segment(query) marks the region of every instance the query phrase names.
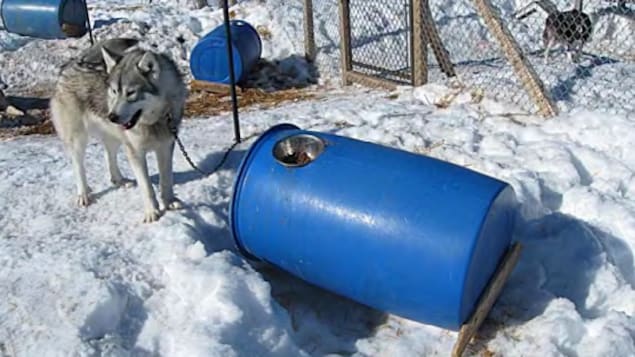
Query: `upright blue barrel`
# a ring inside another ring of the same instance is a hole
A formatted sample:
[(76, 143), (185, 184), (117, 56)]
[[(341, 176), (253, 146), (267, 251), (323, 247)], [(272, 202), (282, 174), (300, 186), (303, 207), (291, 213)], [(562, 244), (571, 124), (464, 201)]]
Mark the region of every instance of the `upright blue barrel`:
[(60, 39), (67, 38), (72, 32), (72, 37), (79, 37), (84, 35), (87, 31), (87, 21), (88, 17), (83, 0), (2, 0), (0, 12), (5, 29), (10, 32), (22, 35), (46, 39)]
[(283, 124), (269, 129), (250, 148), (238, 169), (230, 210), (231, 227), (235, 243), (243, 254), (250, 258), (269, 262), (309, 282), (372, 307), (421, 322), (455, 330), (471, 316), (481, 294), (510, 245), (516, 201), (513, 189), (504, 182), (440, 160), (349, 138), (317, 132), (304, 131), (293, 125)]
[[(224, 24), (216, 28), (201, 39), (199, 41), (192, 50), (190, 57), (190, 65), (192, 73), (195, 79), (226, 84), (230, 84), (229, 71), (229, 65), (227, 53), (227, 39)], [(239, 20), (231, 20), (230, 27), (233, 48), (234, 74), (237, 82), (244, 80), (252, 67), (257, 63), (260, 58), (262, 50), (262, 43), (259, 35), (255, 28), (245, 21)]]

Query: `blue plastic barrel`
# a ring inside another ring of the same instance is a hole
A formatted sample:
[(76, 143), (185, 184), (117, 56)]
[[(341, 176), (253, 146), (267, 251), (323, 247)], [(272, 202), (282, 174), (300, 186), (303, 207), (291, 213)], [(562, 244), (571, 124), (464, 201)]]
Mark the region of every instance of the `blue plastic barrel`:
[(317, 132), (303, 131), (290, 124), (282, 124), (269, 129), (250, 148), (238, 169), (230, 210), (231, 229), (236, 245), (246, 257), (271, 263), (311, 283), (375, 308), (417, 321), (456, 330), (471, 316), (481, 294), (510, 245), (516, 204), (514, 191), (508, 184), (465, 168), (432, 158), (349, 138)]
[[(227, 40), (224, 25), (220, 25), (198, 41), (193, 49), (190, 56), (190, 63), (191, 71), (195, 79), (226, 84), (230, 84), (229, 71), (229, 65), (227, 53)], [(240, 82), (245, 79), (250, 70), (258, 61), (261, 55), (262, 49), (262, 45), (260, 37), (257, 31), (247, 22), (240, 20), (231, 20), (230, 25), (233, 48), (234, 72), (236, 82)]]
[(61, 39), (69, 37), (62, 29), (62, 25), (69, 31), (73, 33), (73, 37), (79, 37), (84, 35), (87, 31), (86, 23), (88, 18), (83, 0), (2, 0), (0, 12), (5, 29), (9, 32), (17, 34), (45, 39)]

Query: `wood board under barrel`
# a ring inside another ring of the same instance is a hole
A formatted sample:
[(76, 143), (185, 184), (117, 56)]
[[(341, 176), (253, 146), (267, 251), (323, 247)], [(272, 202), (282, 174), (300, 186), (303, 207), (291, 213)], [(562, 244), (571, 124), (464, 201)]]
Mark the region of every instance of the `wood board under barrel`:
[(467, 346), (475, 335), (489, 313), (500, 293), (503, 287), (517, 263), (519, 259), (522, 247), (520, 243), (516, 242), (509, 248), (485, 289), (473, 314), (467, 322), (463, 325), (459, 331), (459, 335), (452, 352), (452, 357), (458, 357), (462, 356)]

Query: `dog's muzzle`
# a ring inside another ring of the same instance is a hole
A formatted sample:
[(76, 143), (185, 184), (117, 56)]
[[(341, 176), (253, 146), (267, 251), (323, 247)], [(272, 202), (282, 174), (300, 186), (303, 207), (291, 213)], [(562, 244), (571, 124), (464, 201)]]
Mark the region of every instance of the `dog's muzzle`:
[(110, 122), (121, 125), (124, 129), (128, 130), (132, 128), (136, 125), (140, 118), (142, 114), (142, 110), (140, 109), (134, 113), (128, 120), (124, 122), (120, 116), (114, 113), (109, 113), (107, 117)]

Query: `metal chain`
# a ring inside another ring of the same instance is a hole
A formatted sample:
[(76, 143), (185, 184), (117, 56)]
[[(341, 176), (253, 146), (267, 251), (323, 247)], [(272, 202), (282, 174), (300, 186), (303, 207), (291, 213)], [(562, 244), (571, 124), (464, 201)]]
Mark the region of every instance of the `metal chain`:
[[(168, 117), (168, 128), (178, 145), (181, 152), (190, 166), (199, 173), (203, 176), (210, 176), (217, 172), (223, 166), (227, 159), (230, 153), (234, 150), (237, 145), (241, 143), (237, 141), (230, 146), (226, 149), (222, 158), (218, 164), (210, 171), (206, 172), (199, 168), (193, 161), (186, 150), (185, 147), (179, 137), (177, 128), (171, 124), (172, 120), (172, 116), (168, 113), (166, 116)], [(243, 139), (245, 141), (251, 139), (259, 134), (253, 134)]]
[[(184, 146), (177, 134), (173, 131), (172, 133), (179, 147), (181, 152), (190, 166), (204, 176), (208, 176), (208, 174), (207, 174), (196, 165), (194, 163), (191, 159)], [(209, 175), (213, 174), (219, 167), (219, 166), (223, 164), (225, 157), (221, 161), (220, 165), (217, 166)]]
[[(206, 172), (199, 168), (192, 160), (186, 150), (182, 142), (176, 133), (172, 132), (181, 152), (190, 166), (198, 172), (203, 176), (210, 176), (217, 172), (223, 166), (227, 159), (229, 155), (235, 148), (235, 147), (242, 142), (234, 142), (231, 146), (226, 149), (222, 158), (218, 164), (210, 172)], [(247, 140), (257, 135), (252, 135), (244, 139)]]
[[(199, 173), (203, 176), (210, 176), (217, 172), (223, 166), (227, 159), (230, 153), (241, 143), (249, 140), (261, 134), (259, 133), (254, 133), (244, 138), (240, 142), (236, 141), (224, 151), (224, 155), (217, 165), (210, 171), (206, 172), (199, 168), (193, 161), (186, 150), (184, 145), (178, 136), (178, 131), (175, 126), (171, 125), (172, 121), (172, 117), (169, 111), (166, 115), (168, 119), (168, 128), (170, 132), (173, 136), (178, 145), (181, 152), (190, 166)], [(311, 130), (319, 125), (312, 125), (303, 130)]]

